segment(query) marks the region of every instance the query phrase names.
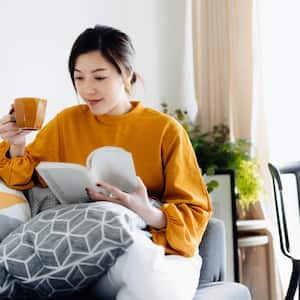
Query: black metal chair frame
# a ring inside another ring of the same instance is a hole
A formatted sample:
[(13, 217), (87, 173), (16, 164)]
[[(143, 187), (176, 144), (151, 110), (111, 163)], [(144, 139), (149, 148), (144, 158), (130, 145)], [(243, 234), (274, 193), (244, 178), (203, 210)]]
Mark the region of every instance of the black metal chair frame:
[[(288, 300), (293, 300), (298, 286), (298, 295), (300, 300), (300, 262), (299, 258), (295, 258), (290, 251), (290, 241), (288, 233), (287, 221), (286, 216), (284, 205), (283, 192), (283, 187), (280, 174), (294, 174), (296, 177), (297, 188), (298, 198), (298, 202), (300, 199), (300, 162), (295, 162), (284, 166), (279, 169), (270, 163), (268, 165), (272, 178), (274, 194), (276, 213), (279, 235), (280, 245), (282, 253), (292, 261), (292, 273), (290, 278), (289, 285), (285, 299)], [(299, 202), (299, 209), (300, 207), (300, 202)]]

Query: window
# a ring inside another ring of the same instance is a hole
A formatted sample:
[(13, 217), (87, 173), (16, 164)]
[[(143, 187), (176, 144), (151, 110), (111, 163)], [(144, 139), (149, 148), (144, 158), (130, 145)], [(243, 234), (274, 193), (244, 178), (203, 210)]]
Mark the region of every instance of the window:
[(258, 6), (260, 29), (260, 37), (262, 56), (263, 95), (266, 106), (267, 118), (270, 142), (271, 158), (272, 162), (281, 163), (296, 160), (300, 160), (300, 56), (300, 37), (299, 33), (300, 23), (299, 13), (300, 9), (300, 1), (290, 0), (265, 0), (263, 1), (257, 1)]

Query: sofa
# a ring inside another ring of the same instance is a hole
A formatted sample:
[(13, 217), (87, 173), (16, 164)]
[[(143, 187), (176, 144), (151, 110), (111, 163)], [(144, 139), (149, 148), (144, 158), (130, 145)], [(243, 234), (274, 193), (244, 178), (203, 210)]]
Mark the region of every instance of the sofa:
[(212, 218), (209, 222), (202, 241), (199, 248), (199, 253), (203, 260), (202, 268), (198, 288), (193, 300), (212, 300), (216, 299), (229, 300), (251, 300), (250, 292), (247, 287), (239, 283), (223, 281), (225, 276), (225, 229), (222, 221), (214, 218)]

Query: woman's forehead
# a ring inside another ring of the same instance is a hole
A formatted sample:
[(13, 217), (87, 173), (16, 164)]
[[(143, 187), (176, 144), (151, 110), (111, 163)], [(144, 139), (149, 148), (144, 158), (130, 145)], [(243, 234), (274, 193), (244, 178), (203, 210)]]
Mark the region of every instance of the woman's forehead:
[(85, 53), (78, 56), (75, 63), (75, 70), (79, 70), (82, 71), (86, 70), (95, 72), (96, 70), (99, 71), (104, 71), (109, 69), (113, 66), (104, 57), (101, 53), (101, 52), (97, 50), (91, 52)]

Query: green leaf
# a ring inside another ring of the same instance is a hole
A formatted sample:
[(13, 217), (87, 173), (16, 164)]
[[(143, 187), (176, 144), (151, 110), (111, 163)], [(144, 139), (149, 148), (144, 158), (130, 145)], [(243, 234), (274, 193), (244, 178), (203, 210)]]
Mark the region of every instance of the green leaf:
[(215, 174), (215, 171), (217, 166), (216, 165), (212, 166), (214, 165), (210, 166), (210, 167), (206, 169), (206, 174), (210, 176)]
[(220, 185), (219, 184), (216, 180), (212, 180), (210, 181), (206, 184), (208, 193), (210, 193), (216, 188)]

